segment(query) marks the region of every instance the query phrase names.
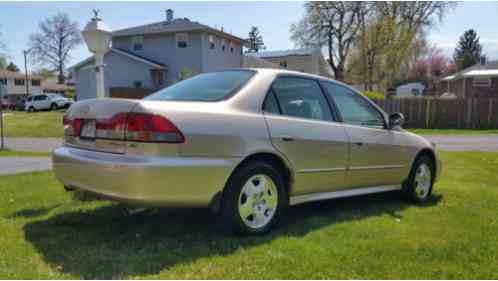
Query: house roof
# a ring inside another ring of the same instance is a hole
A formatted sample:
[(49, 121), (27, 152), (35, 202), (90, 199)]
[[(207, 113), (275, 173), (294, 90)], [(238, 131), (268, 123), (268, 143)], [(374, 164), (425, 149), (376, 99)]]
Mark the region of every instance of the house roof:
[(243, 67), (252, 68), (281, 68), (280, 66), (271, 62), (254, 56), (250, 56), (244, 55), (243, 57), (243, 61), (242, 65)]
[(479, 63), (464, 69), (454, 74), (445, 77), (440, 80), (444, 81), (449, 81), (454, 79), (458, 79), (464, 77), (469, 77), (492, 76), (498, 76), (498, 60), (494, 60), (496, 61), (491, 61), (485, 64), (481, 64)]
[(64, 91), (74, 89), (74, 87), (66, 85), (67, 84), (58, 84), (57, 81), (56, 81), (52, 79), (46, 79), (48, 80), (43, 80), (41, 84), (43, 90), (48, 91)]
[(217, 34), (223, 37), (227, 37), (231, 39), (237, 41), (242, 42), (245, 40), (238, 37), (225, 32), (220, 30), (215, 29), (203, 24), (197, 22), (191, 21), (186, 18), (177, 18), (168, 23), (169, 22), (163, 21), (117, 30), (111, 33), (116, 37), (138, 35), (166, 33), (188, 32), (191, 31), (209, 31)]
[[(165, 69), (168, 67), (164, 64), (156, 61), (130, 52), (119, 48), (111, 48), (111, 50), (110, 51), (132, 59), (149, 65), (155, 68), (161, 69)], [(84, 66), (94, 61), (94, 57), (92, 56), (70, 67), (69, 68), (70, 71), (76, 70), (83, 66)]]
[[(25, 79), (25, 74), (23, 73), (10, 71), (5, 69), (0, 69), (0, 79)], [(39, 79), (39, 80), (43, 79), (43, 77), (35, 75), (30, 75), (29, 74), (28, 79)]]
[(245, 55), (261, 58), (275, 58), (279, 57), (296, 56), (306, 56), (311, 55), (316, 52), (316, 49), (306, 48), (307, 49), (302, 49), (282, 50), (272, 51), (253, 53), (248, 53)]

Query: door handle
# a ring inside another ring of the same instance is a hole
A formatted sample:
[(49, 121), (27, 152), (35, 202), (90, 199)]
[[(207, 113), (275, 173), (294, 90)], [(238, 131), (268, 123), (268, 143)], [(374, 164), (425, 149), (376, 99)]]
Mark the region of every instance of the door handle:
[(294, 138), (290, 136), (286, 135), (282, 136), (281, 135), (281, 139), (286, 142), (290, 142), (294, 140)]

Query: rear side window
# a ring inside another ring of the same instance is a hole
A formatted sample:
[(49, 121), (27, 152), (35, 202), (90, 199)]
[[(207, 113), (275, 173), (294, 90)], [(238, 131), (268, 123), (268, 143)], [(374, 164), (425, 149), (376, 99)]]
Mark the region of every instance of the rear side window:
[(232, 71), (224, 71), (201, 74), (195, 76), (191, 78), (177, 83), (171, 86), (157, 92), (143, 99), (146, 100), (173, 101), (203, 101), (207, 102), (223, 100), (229, 97), (240, 89), (255, 73), (254, 71), (246, 70), (234, 70)]
[(328, 103), (322, 92), (318, 82), (310, 79), (294, 77), (279, 77), (273, 82), (272, 89), (278, 102), (278, 104), (282, 115), (308, 119), (312, 119), (329, 121), (333, 120)]

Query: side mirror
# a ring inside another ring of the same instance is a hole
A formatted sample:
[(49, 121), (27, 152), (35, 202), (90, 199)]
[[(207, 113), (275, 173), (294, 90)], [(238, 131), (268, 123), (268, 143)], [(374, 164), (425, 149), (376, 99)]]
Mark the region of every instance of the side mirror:
[(404, 115), (401, 113), (394, 113), (389, 116), (389, 125), (390, 129), (396, 129), (397, 127), (401, 128), (404, 122)]

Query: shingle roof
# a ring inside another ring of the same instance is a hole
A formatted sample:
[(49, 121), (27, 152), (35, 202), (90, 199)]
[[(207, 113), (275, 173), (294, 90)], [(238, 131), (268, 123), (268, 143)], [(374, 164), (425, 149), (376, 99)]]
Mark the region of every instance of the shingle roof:
[(196, 22), (191, 21), (186, 18), (177, 18), (169, 23), (165, 21), (142, 25), (123, 29), (119, 30), (113, 32), (112, 35), (117, 37), (122, 36), (143, 35), (147, 34), (168, 33), (184, 32), (202, 30), (208, 30), (223, 36), (231, 38), (238, 41), (244, 41), (243, 39), (227, 33)]
[[(25, 79), (25, 74), (23, 73), (10, 71), (5, 69), (0, 69), (0, 78), (6, 79), (4, 78), (17, 79)], [(43, 79), (43, 77), (34, 75), (29, 75), (28, 79)]]
[(472, 66), (466, 68), (458, 72), (443, 78), (440, 80), (446, 81), (460, 78), (466, 76), (464, 77), (483, 76), (497, 76), (498, 74), (498, 60), (494, 60), (496, 61), (490, 61), (485, 64), (481, 64), (479, 63)]
[(292, 50), (286, 50), (272, 51), (253, 53), (247, 53), (246, 55), (252, 56), (260, 58), (270, 58), (277, 57), (298, 56), (302, 56), (311, 55), (317, 50), (313, 49), (294, 49)]
[[(141, 62), (157, 68), (164, 69), (168, 67), (164, 64), (148, 58), (130, 52), (119, 48), (111, 48), (111, 50), (109, 50), (118, 54), (126, 56), (130, 58)], [(80, 68), (81, 67), (93, 62), (94, 61), (94, 57), (92, 56), (70, 67), (69, 68), (70, 71), (76, 70)]]

